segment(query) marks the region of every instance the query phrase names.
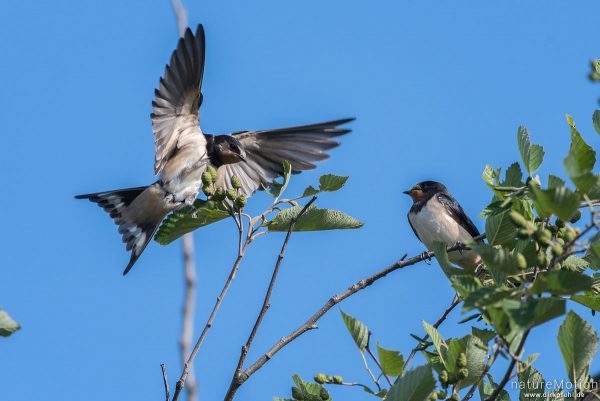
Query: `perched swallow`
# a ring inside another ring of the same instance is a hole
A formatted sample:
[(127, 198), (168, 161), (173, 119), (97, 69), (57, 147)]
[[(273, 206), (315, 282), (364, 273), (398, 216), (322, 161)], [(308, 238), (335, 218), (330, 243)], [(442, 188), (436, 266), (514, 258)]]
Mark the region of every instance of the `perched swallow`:
[(340, 145), (331, 138), (351, 132), (337, 126), (350, 122), (353, 118), (301, 126), (270, 130), (237, 132), (230, 135), (211, 135), (202, 133), (199, 123), (199, 110), (203, 97), (201, 91), (205, 57), (205, 37), (203, 27), (199, 25), (195, 34), (188, 28), (174, 51), (156, 90), (151, 117), (155, 144), (155, 160), (154, 171), (159, 177), (158, 181), (148, 186), (115, 190), (75, 196), (79, 199), (89, 199), (107, 211), (118, 226), (127, 251), (131, 251), (130, 261), (122, 274), (127, 274), (144, 250), (168, 212), (185, 206), (192, 207), (202, 185), (201, 176), (209, 164), (217, 168), (218, 174), (217, 186), (230, 187), (230, 176), (238, 176), (242, 182), (241, 192), (250, 197), (261, 185), (268, 186), (272, 180), (283, 173), (282, 163), (287, 160), (295, 173), (317, 167), (312, 163), (329, 158), (325, 151)]
[[(413, 204), (408, 214), (408, 221), (413, 231), (419, 240), (424, 243), (428, 250), (432, 250), (432, 246), (435, 241), (444, 243), (448, 246), (471, 239), (480, 235), (479, 231), (460, 205), (443, 184), (433, 181), (424, 181), (414, 186), (409, 190), (403, 192), (412, 198)], [(453, 251), (448, 254), (450, 261), (464, 268), (474, 269), (481, 263), (480, 257), (474, 251)]]

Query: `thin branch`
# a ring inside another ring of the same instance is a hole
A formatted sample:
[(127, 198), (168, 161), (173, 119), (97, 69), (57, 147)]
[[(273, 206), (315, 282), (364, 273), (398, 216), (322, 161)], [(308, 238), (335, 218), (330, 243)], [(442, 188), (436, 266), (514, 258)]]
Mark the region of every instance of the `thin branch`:
[[(459, 297), (455, 295), (451, 303), (434, 324), (433, 327), (437, 329), (446, 319), (451, 312), (461, 301)], [(425, 349), (420, 343), (418, 346), (414, 347), (406, 360), (404, 367), (405, 369), (412, 360), (418, 351)], [(430, 337), (427, 333), (421, 340), (425, 341)]]
[[(194, 261), (194, 242), (192, 233), (189, 233), (183, 236), (183, 253), (184, 263), (185, 285), (183, 310), (182, 329), (179, 345), (182, 364), (185, 363), (186, 359), (189, 354), (193, 335), (193, 331), (195, 312), (196, 286), (196, 269)], [(197, 388), (195, 376), (193, 372), (193, 368), (191, 368), (190, 374), (187, 380), (187, 384), (186, 388), (188, 397), (188, 401), (195, 401), (197, 398)]]
[[(518, 359), (511, 355), (511, 361), (507, 369), (503, 378), (496, 388), (492, 393), (485, 401), (495, 401), (498, 396), (502, 390), (507, 384), (511, 377), (512, 372)], [(528, 329), (524, 333), (518, 346), (516, 350), (516, 355), (521, 355), (525, 342), (531, 330), (532, 329)], [(510, 345), (507, 346), (510, 347)]]
[(232, 380), (226, 399), (232, 399), (239, 385), (237, 385), (246, 357), (266, 313), (270, 306), (270, 300), (272, 293), (279, 271), (282, 262), (290, 239), (294, 228), (297, 222), (310, 206), (318, 198), (314, 195), (311, 199), (291, 221), (280, 252), (277, 259), (261, 309), (249, 336), (245, 344), (242, 348), (240, 357), (235, 371)]
[(364, 352), (361, 351), (360, 353), (364, 363), (365, 368), (367, 371), (369, 375), (379, 391), (381, 391), (381, 386), (378, 379), (375, 377), (370, 368), (366, 359)]
[[(356, 293), (368, 287), (380, 279), (395, 271), (430, 259), (434, 257), (434, 253), (430, 251), (408, 259), (403, 258), (384, 269), (368, 277), (357, 282), (346, 290), (338, 294), (333, 296), (303, 324), (287, 335), (283, 337), (259, 358), (239, 375), (237, 387), (241, 386), (248, 378), (261, 368), (278, 352), (306, 332), (317, 328), (316, 322), (334, 306)], [(463, 244), (457, 244), (447, 248), (448, 252), (459, 250), (467, 250), (469, 248)], [(229, 390), (224, 400), (230, 401), (235, 393), (231, 394)], [(485, 238), (484, 234), (474, 238), (476, 240)]]
[(183, 37), (185, 31), (188, 26), (188, 17), (187, 12), (181, 1), (182, 0), (171, 0), (172, 5), (177, 21), (179, 34)]
[[(191, 370), (192, 365), (198, 351), (207, 333), (212, 326), (215, 317), (227, 292), (235, 277), (250, 241), (250, 237), (246, 235), (246, 239), (241, 249), (239, 249), (238, 254), (227, 280), (224, 285), (214, 305), (211, 313), (193, 349), (185, 363), (183, 371), (178, 381), (177, 382), (172, 401), (177, 401)], [(238, 226), (238, 234), (242, 239), (243, 235), (243, 227), (240, 223)]]
[(166, 369), (164, 362), (159, 366), (161, 366), (163, 381), (165, 392), (165, 401), (169, 401), (170, 397), (170, 394), (168, 381)]
[[(386, 380), (391, 387), (393, 385), (389, 377), (385, 374), (382, 366), (372, 351), (370, 347), (371, 332), (369, 331), (368, 335), (368, 339), (367, 343), (366, 348), (365, 348), (367, 352), (371, 357), (381, 372), (381, 374)], [(366, 365), (366, 360), (365, 363)]]

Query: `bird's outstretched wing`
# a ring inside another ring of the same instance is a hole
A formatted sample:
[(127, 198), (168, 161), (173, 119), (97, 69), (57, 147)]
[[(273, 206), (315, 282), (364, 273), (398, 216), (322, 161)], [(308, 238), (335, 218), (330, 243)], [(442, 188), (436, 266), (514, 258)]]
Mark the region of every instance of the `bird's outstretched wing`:
[(316, 167), (313, 163), (330, 157), (325, 151), (340, 145), (331, 138), (349, 133), (351, 130), (337, 127), (354, 120), (354, 118), (343, 119), (315, 124), (277, 129), (257, 131), (245, 131), (231, 134), (241, 142), (246, 152), (246, 162), (219, 166), (217, 186), (230, 187), (230, 180), (232, 176), (238, 176), (242, 182), (242, 192), (248, 197), (263, 185), (268, 186), (273, 179), (283, 174), (283, 162), (287, 160), (291, 165), (293, 173), (298, 173), (304, 170), (314, 169)]
[(176, 49), (173, 53), (169, 64), (165, 68), (164, 76), (160, 80), (159, 88), (155, 90), (155, 99), (152, 103), (153, 111), (151, 115), (155, 145), (155, 174), (161, 173), (168, 159), (180, 148), (199, 140), (204, 141), (199, 125), (199, 108), (202, 102), (201, 88), (205, 57), (205, 39), (203, 27), (199, 25), (194, 35), (188, 27), (183, 37), (179, 41)]
[(451, 196), (447, 194), (443, 193), (439, 193), (435, 195), (440, 203), (444, 206), (449, 215), (462, 227), (473, 237), (479, 236), (480, 233), (470, 218), (466, 214), (463, 209), (457, 201)]

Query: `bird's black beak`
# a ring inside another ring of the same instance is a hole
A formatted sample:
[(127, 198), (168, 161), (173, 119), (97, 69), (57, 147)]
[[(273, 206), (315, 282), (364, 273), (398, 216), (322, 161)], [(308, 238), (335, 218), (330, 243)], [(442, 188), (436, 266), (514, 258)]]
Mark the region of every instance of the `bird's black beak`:
[(411, 191), (412, 190), (406, 190), (408, 191), (403, 191), (404, 194), (409, 195), (410, 195)]
[(246, 157), (242, 156), (243, 155), (238, 155), (242, 162), (247, 163), (247, 161)]

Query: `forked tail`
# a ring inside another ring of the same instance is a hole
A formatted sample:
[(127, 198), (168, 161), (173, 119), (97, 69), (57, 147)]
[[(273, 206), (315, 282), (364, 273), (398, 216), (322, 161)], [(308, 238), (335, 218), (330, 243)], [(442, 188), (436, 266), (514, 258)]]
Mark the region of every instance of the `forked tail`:
[(149, 186), (116, 190), (75, 196), (76, 199), (88, 199), (92, 202), (96, 203), (106, 211), (118, 226), (118, 230), (122, 235), (122, 240), (126, 245), (126, 250), (131, 252), (130, 260), (123, 273), (124, 275), (128, 273), (144, 250), (168, 212), (172, 210), (164, 199), (165, 194), (159, 184), (155, 183)]

